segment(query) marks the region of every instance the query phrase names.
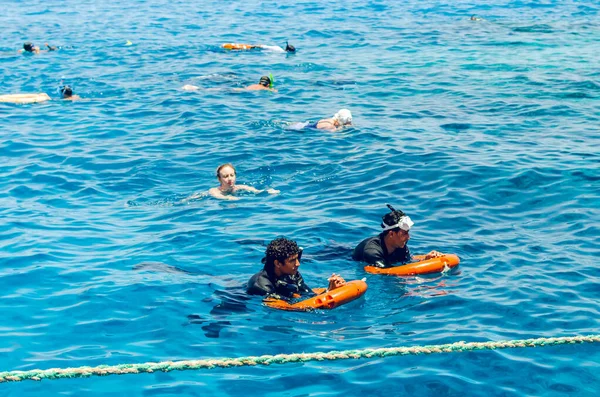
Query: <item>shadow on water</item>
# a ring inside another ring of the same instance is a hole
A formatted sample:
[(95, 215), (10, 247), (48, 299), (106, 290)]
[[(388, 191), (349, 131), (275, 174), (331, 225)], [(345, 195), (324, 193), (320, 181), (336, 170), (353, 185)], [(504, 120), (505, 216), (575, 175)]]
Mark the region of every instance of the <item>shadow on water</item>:
[(206, 337), (211, 338), (219, 338), (222, 330), (232, 325), (228, 318), (234, 315), (244, 314), (254, 312), (254, 310), (248, 309), (246, 303), (252, 298), (246, 294), (245, 290), (241, 285), (223, 290), (218, 290), (214, 292), (214, 297), (221, 301), (212, 308), (208, 315), (204, 316), (197, 314), (191, 314), (187, 316), (189, 322), (183, 325), (201, 325)]

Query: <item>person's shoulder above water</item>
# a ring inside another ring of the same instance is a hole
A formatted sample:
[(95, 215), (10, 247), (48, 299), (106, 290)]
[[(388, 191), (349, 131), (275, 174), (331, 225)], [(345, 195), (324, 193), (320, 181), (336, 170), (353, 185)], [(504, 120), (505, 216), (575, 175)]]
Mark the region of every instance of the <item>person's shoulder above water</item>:
[(251, 295), (259, 295), (263, 296), (275, 293), (275, 289), (274, 285), (265, 269), (262, 269), (251, 277), (247, 284), (246, 292)]

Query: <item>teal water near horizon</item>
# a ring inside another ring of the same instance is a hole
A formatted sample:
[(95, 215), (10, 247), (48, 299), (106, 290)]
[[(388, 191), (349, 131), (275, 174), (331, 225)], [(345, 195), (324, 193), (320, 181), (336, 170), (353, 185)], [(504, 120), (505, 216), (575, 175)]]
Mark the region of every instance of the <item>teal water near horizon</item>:
[[(34, 105), (0, 104), (0, 245), (0, 371), (433, 344), (592, 334), (599, 334), (600, 174), (600, 74), (599, 5), (593, 2), (426, 2), (244, 2), (136, 1), (124, 3), (8, 1), (0, 14), (2, 94), (47, 92), (54, 100)], [(146, 396), (205, 395), (323, 396), (356, 395), (594, 396), (599, 388), (600, 348), (592, 344), (556, 347), (232, 369), (23, 383), (0, 385), (0, 395)], [(333, 271), (349, 280), (366, 277), (370, 288), (363, 299), (330, 312), (290, 313), (271, 310), (243, 294), (243, 284), (259, 269), (266, 243), (280, 234), (294, 238), (305, 250), (301, 271), (309, 286), (320, 287)], [(403, 279), (370, 275), (349, 258), (354, 245), (377, 232), (387, 202), (407, 212), (415, 223), (409, 245), (416, 254), (435, 249), (460, 255), (461, 266), (448, 274)], [(204, 197), (183, 204), (182, 199), (216, 186), (215, 168), (228, 161), (237, 167), (239, 183), (282, 190), (280, 195), (246, 196), (232, 203)], [(342, 107), (352, 110), (355, 126), (336, 134), (286, 129), (289, 123), (329, 117)], [(298, 48), (297, 54), (222, 51), (218, 46), (227, 41), (285, 46), (285, 39)], [(278, 92), (232, 92), (272, 72)], [(25, 41), (63, 46), (58, 52), (29, 56), (15, 54)], [(58, 86), (69, 83), (84, 100), (70, 103), (58, 98)], [(202, 87), (197, 93), (180, 90), (185, 83)], [(484, 20), (468, 20), (474, 13)]]

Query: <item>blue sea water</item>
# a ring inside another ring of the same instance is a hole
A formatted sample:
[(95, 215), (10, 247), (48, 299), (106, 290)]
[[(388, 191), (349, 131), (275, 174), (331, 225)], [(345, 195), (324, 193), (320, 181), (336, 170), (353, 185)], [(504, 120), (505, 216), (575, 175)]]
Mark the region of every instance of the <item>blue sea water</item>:
[[(375, 1), (230, 2), (174, 0), (112, 2), (9, 0), (2, 4), (0, 56), (1, 94), (47, 92), (54, 100), (34, 105), (0, 104), (0, 313), (0, 371), (417, 345), (594, 334), (600, 331), (600, 128), (600, 6), (594, 1), (405, 2)], [(120, 376), (0, 385), (1, 396), (162, 396), (251, 395), (274, 396), (406, 395), (425, 396), (595, 396), (600, 388), (600, 347), (594, 344), (552, 347)], [(242, 285), (260, 268), (266, 242), (279, 235), (293, 237), (306, 249), (301, 271), (310, 286), (322, 286), (333, 271), (349, 280), (366, 277), (370, 288), (363, 299), (330, 312), (294, 313), (274, 311), (243, 295)], [(435, 249), (460, 255), (461, 266), (448, 274), (403, 279), (368, 275), (348, 255), (361, 239), (376, 234), (387, 202), (407, 212), (415, 222), (409, 245), (416, 254)], [(282, 194), (249, 196), (230, 203), (204, 197), (184, 203), (181, 199), (216, 186), (215, 168), (226, 161), (236, 164), (239, 183), (279, 189)], [(353, 112), (355, 126), (340, 133), (287, 130), (287, 124), (328, 117), (344, 106)], [(228, 52), (218, 49), (224, 41), (285, 46), (286, 38), (299, 49), (295, 55), (261, 52)], [(14, 55), (25, 40), (62, 46), (61, 51), (34, 56)], [(227, 88), (249, 85), (272, 72), (278, 92), (233, 92)], [(60, 101), (56, 89), (69, 83), (84, 101)], [(202, 87), (198, 92), (182, 92), (184, 83)], [(468, 20), (475, 13), (484, 20)]]

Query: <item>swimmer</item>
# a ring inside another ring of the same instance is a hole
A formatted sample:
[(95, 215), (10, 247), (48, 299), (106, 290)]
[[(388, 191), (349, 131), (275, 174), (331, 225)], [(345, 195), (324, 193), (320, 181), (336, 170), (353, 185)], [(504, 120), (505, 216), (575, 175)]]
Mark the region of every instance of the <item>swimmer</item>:
[(274, 81), (273, 80), (271, 75), (271, 77), (267, 76), (262, 76), (260, 79), (258, 84), (255, 84), (245, 87), (245, 90), (269, 90), (274, 92), (278, 91), (276, 89), (272, 88), (273, 86)]
[[(268, 245), (262, 262), (264, 266), (262, 270), (251, 277), (247, 285), (247, 293), (251, 295), (259, 295), (271, 298), (287, 300), (301, 296), (312, 296), (317, 295), (306, 284), (298, 270), (302, 254), (302, 250), (295, 241), (282, 237), (271, 241)], [(328, 280), (328, 290), (331, 291), (343, 286), (346, 282), (342, 277), (334, 273)]]
[(475, 16), (477, 15), (472, 15), (470, 18), (471, 21), (482, 21), (483, 19), (479, 17)]
[(64, 85), (60, 90), (61, 95), (64, 100), (68, 100), (72, 101), (81, 99), (82, 98), (78, 95), (73, 95), (73, 92), (71, 87), (67, 85)]
[[(365, 262), (372, 266), (384, 268), (389, 267), (397, 263), (404, 264), (413, 262), (413, 258), (406, 244), (410, 238), (409, 231), (414, 224), (410, 218), (404, 212), (394, 209), (391, 205), (387, 205), (391, 212), (384, 216), (382, 220), (381, 226), (384, 230), (377, 236), (368, 238), (362, 241), (354, 250), (351, 258), (356, 261)], [(424, 260), (442, 256), (443, 254), (437, 251), (432, 251), (418, 260)]]
[[(217, 177), (220, 183), (220, 187), (211, 188), (208, 193), (213, 197), (219, 199), (232, 200), (236, 200), (240, 199), (233, 194), (242, 191), (246, 191), (257, 194), (265, 191), (270, 194), (277, 194), (281, 191), (274, 189), (259, 190), (251, 186), (243, 185), (236, 185), (236, 172), (234, 166), (229, 163), (220, 165), (217, 169)], [(195, 198), (194, 196), (189, 198)]]
[[(233, 91), (242, 91), (251, 90), (249, 91), (258, 90), (268, 90), (274, 92), (278, 92), (273, 87), (274, 80), (272, 75), (268, 76), (262, 76), (260, 79), (258, 84), (253, 84), (249, 86), (242, 88), (233, 88)], [(197, 91), (201, 89), (199, 86), (191, 85), (187, 84), (182, 87), (182, 90), (187, 91)], [(209, 88), (205, 90), (223, 90), (226, 88)]]
[(20, 53), (29, 53), (38, 54), (42, 52), (50, 51), (54, 51), (58, 50), (58, 48), (53, 46), (49, 46), (46, 42), (44, 46), (48, 49), (43, 50), (39, 47), (30, 42), (26, 42), (23, 46), (23, 49), (19, 50)]
[[(322, 119), (317, 122), (311, 123), (310, 122), (302, 124), (302, 129), (320, 129), (328, 131), (336, 131), (346, 126), (352, 126), (352, 116), (351, 112), (347, 109), (340, 109), (332, 118)], [(299, 128), (293, 127), (291, 129), (297, 129)]]
[(277, 52), (282, 53), (295, 53), (296, 51), (295, 46), (291, 45), (286, 41), (286, 45), (285, 49), (279, 46), (259, 45), (246, 44), (230, 43), (223, 44), (221, 47), (230, 50), (246, 50), (261, 49), (269, 51)]

